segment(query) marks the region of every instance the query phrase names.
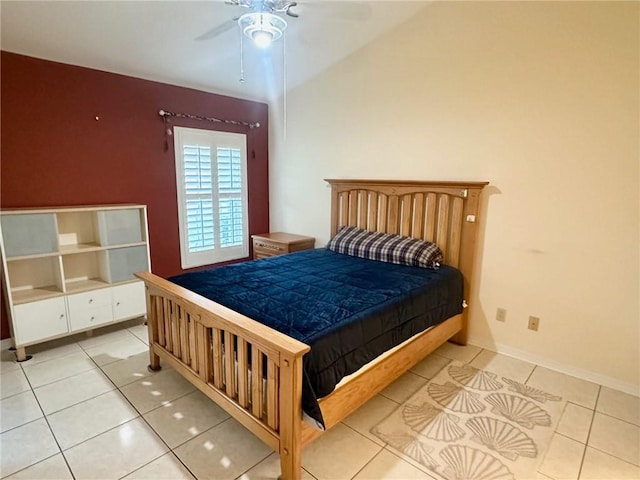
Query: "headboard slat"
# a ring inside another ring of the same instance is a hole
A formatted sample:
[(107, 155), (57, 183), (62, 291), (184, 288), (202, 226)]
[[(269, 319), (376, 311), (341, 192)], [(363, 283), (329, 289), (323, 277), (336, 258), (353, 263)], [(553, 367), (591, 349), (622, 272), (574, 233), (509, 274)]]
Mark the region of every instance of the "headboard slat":
[(383, 232), (387, 232), (387, 217), (388, 197), (382, 193), (379, 197), (380, 202), (379, 203), (378, 223), (378, 227), (375, 231)]
[(427, 193), (427, 206), (426, 215), (425, 230), (424, 234), (423, 239), (427, 241), (434, 242), (435, 240), (436, 213), (436, 207), (437, 197), (435, 193)]
[(414, 195), (414, 208), (412, 218), (412, 225), (411, 232), (410, 236), (417, 238), (423, 238), (424, 212), (424, 204), (425, 202), (423, 193), (418, 193)]
[(463, 199), (459, 198), (453, 198), (453, 205), (451, 217), (451, 233), (449, 239), (449, 245), (447, 251), (446, 263), (455, 267), (458, 267), (460, 254), (460, 248), (462, 224), (463, 209), (464, 205)]
[(407, 194), (402, 197), (401, 206), (401, 221), (400, 234), (404, 236), (410, 236), (411, 234), (412, 213), (413, 209), (413, 195)]
[(377, 192), (370, 192), (369, 212), (367, 225), (367, 229), (372, 231), (376, 231), (378, 222), (378, 196)]
[(387, 228), (386, 233), (394, 234), (398, 234), (398, 227), (399, 223), (400, 211), (398, 199), (398, 195), (393, 195), (388, 197), (387, 224)]
[(369, 202), (369, 196), (367, 191), (363, 190), (358, 192), (359, 211), (357, 224), (359, 228), (363, 229), (367, 229), (368, 212)]
[(346, 225), (353, 226), (357, 226), (357, 209), (358, 191), (354, 190), (349, 192), (349, 216)]

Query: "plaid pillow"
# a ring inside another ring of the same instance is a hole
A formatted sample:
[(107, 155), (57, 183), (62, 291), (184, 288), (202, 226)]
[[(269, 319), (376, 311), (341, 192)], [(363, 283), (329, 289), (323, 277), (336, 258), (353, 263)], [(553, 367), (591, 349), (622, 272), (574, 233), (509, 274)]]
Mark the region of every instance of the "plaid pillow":
[(335, 252), (384, 262), (437, 269), (443, 260), (443, 255), (439, 247), (433, 243), (409, 237), (378, 232), (371, 232), (355, 227), (343, 226), (329, 242), (327, 248)]

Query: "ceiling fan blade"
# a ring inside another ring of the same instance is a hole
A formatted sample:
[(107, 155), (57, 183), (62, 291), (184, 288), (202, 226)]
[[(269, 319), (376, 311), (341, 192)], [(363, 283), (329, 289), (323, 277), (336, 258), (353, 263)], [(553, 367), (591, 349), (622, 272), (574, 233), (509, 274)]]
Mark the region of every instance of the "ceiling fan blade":
[(352, 21), (364, 21), (369, 20), (372, 16), (372, 8), (370, 4), (365, 2), (355, 2), (351, 1), (339, 2), (315, 1), (305, 1), (299, 3), (297, 9), (304, 10), (308, 9), (310, 14), (320, 13), (324, 15), (328, 18), (336, 19), (340, 19)]
[(217, 26), (197, 37), (195, 40), (198, 41), (210, 40), (224, 33), (238, 25), (234, 19), (225, 21), (225, 22)]

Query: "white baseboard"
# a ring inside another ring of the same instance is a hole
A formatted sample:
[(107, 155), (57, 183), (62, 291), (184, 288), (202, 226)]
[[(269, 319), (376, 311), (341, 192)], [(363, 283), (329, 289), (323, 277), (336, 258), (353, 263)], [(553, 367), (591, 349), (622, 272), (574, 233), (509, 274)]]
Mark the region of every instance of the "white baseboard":
[(487, 345), (483, 345), (484, 342), (478, 341), (475, 339), (469, 339), (469, 343), (494, 352), (502, 354), (531, 363), (562, 373), (629, 394), (640, 397), (640, 385), (624, 382), (617, 379), (569, 365), (515, 348), (503, 344)]
[(12, 340), (11, 338), (8, 338), (0, 340), (0, 350), (4, 350), (8, 349), (13, 346)]

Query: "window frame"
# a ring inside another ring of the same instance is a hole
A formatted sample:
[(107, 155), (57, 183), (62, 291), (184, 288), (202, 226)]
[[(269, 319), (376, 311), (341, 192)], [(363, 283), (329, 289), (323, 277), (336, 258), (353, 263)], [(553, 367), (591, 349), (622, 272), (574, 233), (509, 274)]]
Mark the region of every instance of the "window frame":
[[(182, 268), (186, 269), (245, 258), (249, 257), (249, 216), (247, 170), (247, 134), (175, 126), (173, 129), (176, 177), (181, 263)], [(189, 196), (186, 191), (184, 164), (184, 146), (206, 146), (211, 148), (212, 156), (212, 180), (211, 197), (213, 202), (214, 244), (211, 248), (190, 252), (189, 247), (187, 218), (187, 200)], [(236, 148), (240, 150), (241, 172), (241, 187), (240, 198), (242, 202), (242, 246), (220, 247), (220, 220), (217, 208), (221, 198), (230, 198), (228, 194), (221, 194), (218, 185), (218, 175), (217, 148)]]

